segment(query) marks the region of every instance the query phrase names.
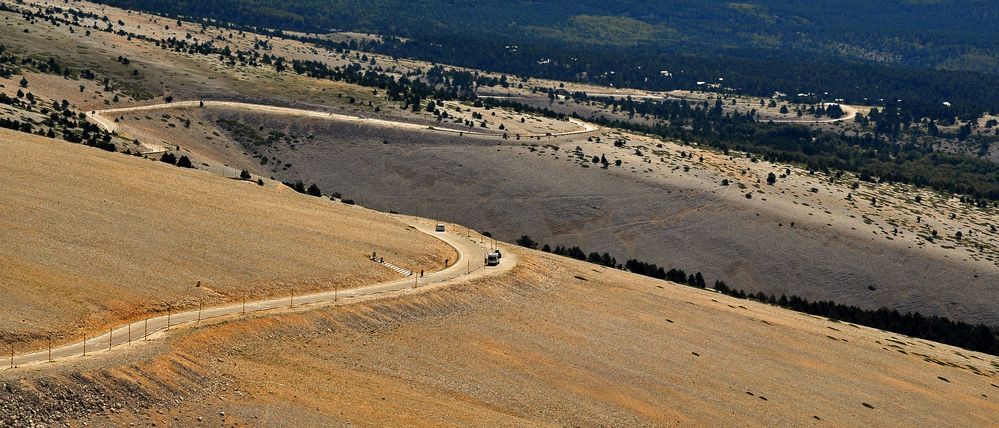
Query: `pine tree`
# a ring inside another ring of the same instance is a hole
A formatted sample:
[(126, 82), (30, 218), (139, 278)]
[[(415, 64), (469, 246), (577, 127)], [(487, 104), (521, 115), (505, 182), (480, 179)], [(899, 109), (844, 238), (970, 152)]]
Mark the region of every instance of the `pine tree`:
[(160, 161), (163, 162), (173, 165), (174, 165), (178, 162), (177, 161), (176, 157), (172, 153), (166, 152), (161, 156)]
[(186, 155), (182, 155), (178, 160), (177, 162), (177, 166), (185, 168), (194, 168), (194, 167), (191, 161)]
[(537, 243), (531, 237), (527, 235), (523, 235), (514, 242), (519, 245), (524, 247), (533, 249), (537, 247)]

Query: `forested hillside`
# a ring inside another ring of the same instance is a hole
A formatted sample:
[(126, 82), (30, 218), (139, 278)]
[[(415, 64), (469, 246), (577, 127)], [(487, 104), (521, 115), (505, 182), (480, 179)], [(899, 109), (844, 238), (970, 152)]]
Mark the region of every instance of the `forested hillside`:
[(592, 0), (539, 2), (518, 0), (457, 2), (434, 0), (422, 2), (340, 0), (336, 1), (294, 0), (277, 3), (254, 0), (103, 0), (114, 5), (174, 15), (216, 19), (243, 25), (302, 31), (358, 30), (403, 37), (406, 41), (394, 38), (364, 48), (396, 55), (515, 74), (655, 90), (696, 88), (698, 82), (714, 81), (747, 94), (766, 96), (776, 91), (792, 94), (813, 92), (829, 100), (838, 99), (860, 104), (881, 104), (882, 100), (905, 101), (901, 108), (918, 117), (942, 119), (999, 110), (999, 54), (992, 43), (999, 38), (999, 4), (971, 0), (870, 2), (855, 0), (807, 2), (768, 0), (751, 3), (681, 0), (658, 2), (631, 0), (609, 3)]
[(858, 0), (830, 1), (759, 0), (742, 3), (713, 0), (673, 0), (663, 1), (629, 0), (610, 2), (591, 0), (569, 1), (561, 0), (535, 1), (520, 0), (455, 2), (442, 0), (414, 2), (394, 0), (361, 1), (353, 0), (292, 0), (278, 3), (256, 0), (167, 1), (163, 0), (105, 0), (111, 4), (177, 14), (207, 16), (245, 24), (310, 31), (326, 31), (333, 28), (362, 30), (413, 37), (446, 36), (470, 32), (505, 37), (516, 34), (589, 43), (619, 45), (648, 44), (663, 49), (705, 48), (790, 47), (815, 50), (834, 50), (845, 56), (908, 64), (996, 70), (994, 44), (999, 28), (993, 24), (999, 19), (999, 3), (970, 0), (891, 0), (874, 2)]

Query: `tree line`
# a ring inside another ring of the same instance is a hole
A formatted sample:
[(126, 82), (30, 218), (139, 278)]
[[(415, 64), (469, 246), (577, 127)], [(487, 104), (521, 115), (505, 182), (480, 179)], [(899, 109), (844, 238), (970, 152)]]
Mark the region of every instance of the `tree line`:
[[(791, 94), (804, 93), (866, 105), (902, 100), (915, 116), (937, 119), (999, 111), (999, 74), (949, 69), (958, 63), (973, 62), (972, 69), (998, 69), (985, 54), (979, 59), (966, 56), (957, 62), (941, 60), (968, 43), (990, 48), (995, 26), (983, 25), (982, 15), (955, 17), (982, 8), (986, 14), (996, 14), (996, 8), (979, 2), (955, 13), (950, 7), (932, 12), (933, 20), (945, 15), (951, 19), (949, 33), (924, 31), (924, 25), (907, 12), (897, 16), (889, 40), (904, 37), (920, 49), (904, 49), (904, 57), (914, 58), (910, 64), (865, 60), (829, 51), (827, 42), (790, 43), (819, 28), (819, 23), (789, 30), (786, 49), (759, 47), (736, 36), (711, 30), (695, 35), (689, 31), (705, 30), (703, 13), (715, 15), (728, 25), (742, 28), (753, 21), (729, 16), (731, 4), (707, 8), (669, 2), (671, 20), (679, 19), (678, 11), (697, 14), (687, 17), (689, 26), (683, 38), (634, 45), (610, 43), (596, 35), (589, 38), (564, 38), (555, 21), (571, 18), (565, 13), (585, 7), (578, 2), (557, 6), (558, 2), (522, 2), (516, 7), (498, 7), (489, 3), (455, 4), (441, 1), (421, 2), (378, 1), (359, 4), (313, 0), (295, 0), (279, 4), (241, 0), (164, 1), (160, 0), (105, 0), (114, 5), (147, 10), (171, 16), (189, 16), (238, 24), (231, 27), (251, 29), (262, 34), (280, 34), (282, 29), (321, 33), (336, 28), (375, 32), (387, 36), (364, 44), (367, 51), (510, 74), (651, 90), (698, 89), (700, 82), (724, 78), (724, 86), (748, 95), (769, 96), (776, 91)], [(875, 50), (900, 48), (867, 31), (851, 32), (842, 29), (859, 26), (857, 16), (846, 17), (838, 10), (822, 12), (822, 22), (837, 16), (837, 25), (814, 34), (818, 38), (850, 39), (846, 44), (871, 44)], [(614, 15), (635, 8), (643, 19), (653, 19), (647, 9), (664, 7), (646, 3), (627, 6), (590, 4), (586, 7)], [(823, 7), (796, 1), (789, 9), (813, 10)], [(321, 45), (330, 41), (307, 35), (291, 37)], [(869, 30), (883, 30), (886, 21), (865, 22)], [(910, 7), (881, 7), (881, 13), (896, 13)], [(978, 22), (977, 31), (967, 31), (968, 22)], [(769, 34), (781, 27), (769, 26), (759, 31)], [(508, 16), (482, 21), (482, 16)], [(926, 39), (939, 40), (939, 44), (926, 43)], [(538, 7), (543, 13), (530, 15)]]
[[(838, 304), (833, 301), (811, 301), (795, 295), (779, 297), (761, 292), (752, 293), (731, 287), (722, 280), (716, 280), (710, 289), (736, 298), (749, 299), (804, 313), (825, 317), (834, 320), (852, 323), (951, 345), (988, 354), (999, 355), (999, 328), (979, 324), (975, 325), (938, 316), (925, 316), (917, 312), (902, 312), (884, 307), (874, 310), (865, 309), (854, 306)], [(689, 274), (678, 268), (669, 268), (633, 259), (621, 264), (608, 253), (586, 252), (579, 247), (550, 246), (546, 244), (540, 247), (542, 251), (654, 278), (707, 290), (707, 282), (700, 272)], [(514, 242), (528, 248), (537, 249), (539, 244), (527, 235), (523, 235)]]

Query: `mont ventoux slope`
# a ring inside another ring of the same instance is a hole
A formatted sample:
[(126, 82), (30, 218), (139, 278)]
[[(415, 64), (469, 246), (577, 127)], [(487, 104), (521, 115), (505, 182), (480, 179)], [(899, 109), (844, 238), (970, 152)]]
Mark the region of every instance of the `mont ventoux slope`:
[[(938, 424), (987, 425), (995, 421), (995, 356), (801, 313), (503, 244), (501, 249), (520, 258), (513, 270), (482, 277), (458, 278), (444, 287), (351, 304), (286, 309), (175, 326), (172, 332), (112, 349), (4, 371), (3, 412), (9, 425), (63, 421), (116, 425), (130, 422), (185, 425), (203, 423), (270, 425), (307, 424), (520, 424), (533, 423), (641, 425), (749, 422), (753, 424)], [(344, 259), (360, 266), (330, 266), (344, 287), (392, 274), (357, 253), (372, 246), (401, 264), (416, 246), (411, 266), (432, 266), (446, 249), (405, 227), (379, 215), (274, 188), (228, 180), (200, 172), (5, 130), (3, 155), (25, 161), (4, 171), (9, 185), (44, 191), (15, 195), (24, 206), (37, 205), (37, 196), (67, 187), (104, 195), (102, 199), (79, 198), (76, 220), (93, 226), (112, 204), (118, 224), (133, 218), (143, 219), (151, 233), (159, 221), (140, 216), (147, 204), (173, 206), (172, 197), (191, 197), (169, 224), (188, 225), (191, 212), (209, 212), (223, 204), (255, 202), (272, 207), (264, 212), (306, 217), (282, 228), (293, 246), (295, 233), (313, 236), (338, 221), (344, 230), (370, 230), (362, 239), (327, 237), (360, 245), (362, 249), (336, 248), (323, 252), (329, 262)], [(100, 289), (101, 275), (57, 257), (28, 260), (33, 254), (5, 256), (5, 276), (38, 278), (44, 284), (16, 295), (69, 294), (85, 279), (87, 289)], [(45, 313), (31, 322), (51, 326), (81, 319), (58, 300), (5, 304), (5, 320), (29, 310)], [(166, 293), (122, 284), (133, 297), (105, 308), (110, 297), (87, 295), (90, 305), (101, 307), (95, 318), (107, 319)], [(168, 238), (156, 233), (135, 234), (127, 242), (144, 242), (150, 251), (184, 242), (193, 227), (184, 227)], [(238, 241), (268, 215), (246, 208), (248, 224), (227, 226), (218, 239)], [(42, 235), (65, 224), (22, 220), (16, 224)], [(150, 190), (109, 195), (100, 190), (152, 182)], [(171, 254), (180, 259), (196, 258), (198, 245)], [(63, 270), (72, 267), (75, 277), (39, 274)], [(188, 260), (178, 270), (206, 268)], [(63, 239), (86, 239), (86, 234), (64, 233)], [(238, 253), (252, 258), (252, 246)], [(38, 212), (60, 217), (43, 206)]]
[[(848, 41), (827, 28), (850, 13), (769, 2), (725, 6), (630, 2), (615, 11), (596, 4), (563, 5), (545, 19), (526, 7), (518, 24), (484, 24), (457, 8), (451, 21), (415, 31), (408, 25), (435, 5), (323, 5), (294, 1), (278, 6), (295, 12), (277, 15), (253, 2), (206, 3), (180, 11), (156, 2), (0, 2), (0, 201), (1, 340), (9, 359), (0, 361), (0, 425), (439, 425), (995, 425), (999, 407), (996, 198), (995, 121), (989, 93), (974, 86), (991, 80), (989, 55), (976, 53), (974, 63), (877, 45), (875, 31)], [(937, 31), (969, 54), (984, 49), (970, 33), (944, 19)], [(798, 65), (778, 70), (770, 62), (831, 64), (842, 82), (817, 81)], [(882, 5), (899, 17), (930, 13), (934, 5)], [(480, 54), (462, 56), (457, 31), (478, 42)], [(892, 77), (893, 85), (868, 85), (856, 73)], [(585, 67), (559, 56), (577, 50), (588, 52)], [(783, 39), (794, 30), (808, 29), (808, 43)], [(648, 70), (642, 51), (657, 62), (652, 80), (637, 69)], [(969, 7), (968, 26), (990, 12)], [(903, 18), (890, 31), (913, 38)], [(726, 26), (758, 35), (730, 38)], [(924, 100), (897, 101), (922, 90)], [(766, 33), (782, 42), (759, 45)], [(396, 13), (398, 27), (383, 24)]]

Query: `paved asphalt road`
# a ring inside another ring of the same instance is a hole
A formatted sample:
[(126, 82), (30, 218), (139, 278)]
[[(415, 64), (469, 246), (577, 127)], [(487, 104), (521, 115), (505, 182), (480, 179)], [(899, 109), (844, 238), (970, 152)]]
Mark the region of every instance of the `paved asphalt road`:
[(199, 309), (188, 309), (117, 327), (107, 333), (53, 348), (22, 355), (15, 355), (12, 359), (0, 360), (1, 370), (9, 370), (11, 366), (20, 367), (97, 353), (112, 353), (115, 348), (148, 338), (154, 339), (156, 334), (176, 328), (180, 325), (200, 322), (208, 319), (226, 316), (235, 316), (261, 311), (270, 311), (277, 313), (304, 306), (319, 306), (333, 304), (347, 304), (360, 301), (401, 295), (425, 287), (446, 286), (450, 282), (466, 275), (493, 275), (511, 270), (516, 264), (516, 255), (504, 254), (500, 267), (484, 267), (483, 262), (489, 246), (489, 238), (485, 238), (460, 226), (448, 225), (448, 232), (434, 232), (434, 225), (427, 220), (395, 215), (394, 217), (444, 241), (459, 252), (459, 259), (443, 270), (425, 274), (422, 279), (415, 275), (398, 280), (351, 289), (328, 291), (291, 297), (252, 301), (224, 306)]
[[(224, 107), (273, 114), (331, 120), (377, 126), (416, 130), (431, 131), (485, 137), (503, 138), (501, 133), (491, 133), (461, 129), (422, 125), (411, 123), (309, 110), (249, 103), (222, 101), (175, 101), (175, 102), (92, 111), (85, 113), (89, 119), (106, 131), (113, 132), (119, 128), (118, 123), (104, 115), (167, 109)], [(566, 136), (591, 132), (601, 129), (595, 125), (576, 119), (569, 120), (581, 128), (577, 130), (558, 133), (532, 134), (520, 134), (525, 138)]]

